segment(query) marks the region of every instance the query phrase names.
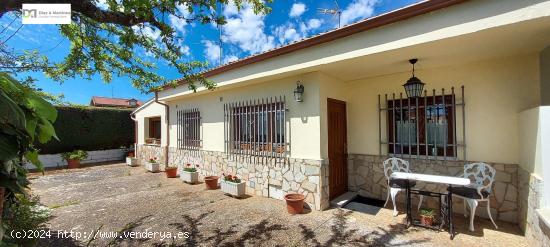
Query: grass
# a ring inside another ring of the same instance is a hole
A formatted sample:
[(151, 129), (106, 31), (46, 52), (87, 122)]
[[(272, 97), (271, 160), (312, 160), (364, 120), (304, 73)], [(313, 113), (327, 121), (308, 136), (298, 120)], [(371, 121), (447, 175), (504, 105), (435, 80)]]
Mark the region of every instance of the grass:
[(70, 200), (66, 201), (61, 204), (56, 204), (49, 206), (50, 209), (54, 209), (68, 206), (80, 204), (78, 203), (81, 203), (77, 200)]

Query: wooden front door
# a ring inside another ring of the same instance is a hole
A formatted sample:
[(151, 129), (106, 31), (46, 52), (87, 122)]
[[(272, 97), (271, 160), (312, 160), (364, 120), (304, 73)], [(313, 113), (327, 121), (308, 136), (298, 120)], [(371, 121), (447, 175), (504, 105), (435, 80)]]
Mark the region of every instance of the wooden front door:
[(328, 98), (327, 100), (328, 120), (328, 146), (329, 168), (329, 198), (332, 199), (346, 192), (348, 183), (347, 178), (347, 125), (346, 102)]

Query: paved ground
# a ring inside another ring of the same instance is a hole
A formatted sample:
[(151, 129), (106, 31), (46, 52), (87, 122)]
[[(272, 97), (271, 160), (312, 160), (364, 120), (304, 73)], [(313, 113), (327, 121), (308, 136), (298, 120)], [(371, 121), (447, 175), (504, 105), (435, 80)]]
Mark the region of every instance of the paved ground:
[[(47, 225), (52, 232), (52, 238), (42, 240), (40, 246), (133, 246), (312, 246), (502, 246), (524, 246), (524, 239), (516, 225), (499, 222), (499, 230), (494, 230), (488, 220), (476, 218), (476, 233), (469, 233), (461, 216), (456, 216), (458, 234), (453, 242), (447, 233), (415, 228), (404, 229), (404, 214), (392, 218), (390, 209), (381, 209), (372, 214), (368, 214), (340, 209), (332, 209), (320, 212), (311, 211), (301, 215), (291, 216), (286, 213), (283, 201), (255, 196), (237, 199), (224, 195), (220, 190), (210, 191), (204, 189), (204, 184), (192, 185), (184, 184), (178, 179), (166, 179), (163, 173), (154, 174), (145, 172), (141, 167), (128, 167), (123, 164), (115, 164), (72, 170), (53, 171), (32, 178), (32, 191), (41, 197), (42, 202), (53, 209), (53, 216)], [(162, 240), (159, 234), (167, 232), (174, 236), (181, 232), (176, 240)], [(99, 229), (96, 240), (88, 241), (93, 234)], [(128, 236), (132, 233), (141, 234), (141, 238)], [(116, 234), (123, 237), (109, 238), (108, 234)], [(189, 238), (184, 238), (184, 232), (189, 234)], [(74, 234), (69, 236), (71, 229)]]

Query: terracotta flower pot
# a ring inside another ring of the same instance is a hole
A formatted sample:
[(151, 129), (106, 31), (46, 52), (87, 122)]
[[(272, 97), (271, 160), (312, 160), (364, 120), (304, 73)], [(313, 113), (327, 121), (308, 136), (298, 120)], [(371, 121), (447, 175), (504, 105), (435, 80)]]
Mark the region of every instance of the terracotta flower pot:
[(0, 187), (0, 216), (4, 215), (3, 214), (3, 205), (4, 201), (5, 189), (4, 187)]
[(166, 167), (165, 169), (166, 177), (169, 178), (173, 178), (177, 177), (177, 167)]
[(67, 161), (68, 165), (68, 168), (71, 169), (79, 168), (80, 166), (80, 160), (71, 160), (73, 159)]
[(214, 190), (218, 188), (218, 181), (219, 177), (217, 176), (208, 176), (204, 178), (204, 179), (207, 189), (212, 190)]
[(297, 193), (289, 193), (284, 196), (287, 206), (287, 210), (289, 214), (299, 214), (303, 212), (303, 209), (305, 196), (301, 194)]
[(432, 226), (434, 218), (433, 216), (426, 216), (420, 215), (420, 223), (423, 225), (428, 226)]

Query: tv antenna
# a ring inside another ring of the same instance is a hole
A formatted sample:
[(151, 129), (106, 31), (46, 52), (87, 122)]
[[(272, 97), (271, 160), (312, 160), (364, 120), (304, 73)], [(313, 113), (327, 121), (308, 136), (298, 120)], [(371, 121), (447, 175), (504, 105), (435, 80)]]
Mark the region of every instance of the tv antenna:
[(339, 17), (338, 18), (338, 28), (342, 27), (341, 26), (341, 15), (342, 11), (340, 9), (337, 1), (336, 0), (334, 1), (335, 5), (335, 8), (331, 9), (323, 8), (318, 8), (318, 12), (322, 14), (325, 14), (335, 16)]
[[(217, 26), (219, 30), (218, 44), (219, 46), (219, 64), (217, 65), (221, 66), (222, 64), (223, 49), (222, 36), (222, 25), (218, 24), (217, 25)], [(223, 4), (220, 4), (221, 13), (223, 14)]]

